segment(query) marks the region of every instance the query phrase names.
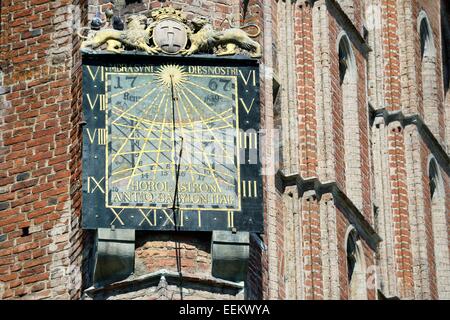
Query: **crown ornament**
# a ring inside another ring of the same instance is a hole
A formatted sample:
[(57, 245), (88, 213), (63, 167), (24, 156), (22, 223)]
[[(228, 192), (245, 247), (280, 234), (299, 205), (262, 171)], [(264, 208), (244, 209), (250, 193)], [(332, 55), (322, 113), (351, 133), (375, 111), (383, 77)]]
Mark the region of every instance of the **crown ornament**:
[(187, 21), (187, 17), (185, 13), (182, 10), (173, 8), (174, 7), (170, 6), (167, 7), (155, 9), (151, 11), (151, 16), (152, 18), (155, 22), (167, 19), (171, 19), (176, 20), (182, 23), (186, 23)]

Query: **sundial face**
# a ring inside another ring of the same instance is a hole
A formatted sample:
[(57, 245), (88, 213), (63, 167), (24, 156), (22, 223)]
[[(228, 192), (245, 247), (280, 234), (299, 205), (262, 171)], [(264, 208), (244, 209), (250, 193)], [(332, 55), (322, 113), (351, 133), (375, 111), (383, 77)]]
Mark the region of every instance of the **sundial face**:
[(261, 163), (259, 157), (259, 98), (258, 65), (254, 60), (205, 58), (199, 64), (195, 59), (178, 57), (164, 58), (140, 57), (140, 63), (130, 62), (130, 58), (115, 56), (114, 62), (107, 62), (104, 56), (84, 54), (83, 59), (83, 112), (86, 123), (83, 130), (83, 227), (90, 229), (111, 227), (144, 230), (172, 230), (176, 227), (186, 231), (232, 230), (259, 232), (263, 230)]
[(107, 173), (107, 207), (130, 208), (172, 208), (177, 174), (179, 167), (179, 194), (178, 199), (180, 209), (211, 210), (240, 210), (240, 172), (238, 147), (235, 143), (235, 138), (239, 133), (238, 119), (237, 76), (196, 75), (188, 73), (188, 68), (172, 64), (152, 68), (153, 72), (141, 73), (107, 73), (107, 97), (110, 107), (107, 113), (107, 134), (108, 138)]

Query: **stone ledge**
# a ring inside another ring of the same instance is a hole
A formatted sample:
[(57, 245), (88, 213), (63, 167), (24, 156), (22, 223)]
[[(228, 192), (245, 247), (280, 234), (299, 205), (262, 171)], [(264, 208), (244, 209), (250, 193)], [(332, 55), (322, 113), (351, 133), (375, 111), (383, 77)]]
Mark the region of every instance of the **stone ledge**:
[[(172, 285), (179, 286), (179, 273), (162, 269), (161, 270), (141, 276), (131, 276), (124, 280), (107, 285), (97, 287), (93, 286), (84, 290), (84, 294), (85, 298), (91, 298), (95, 299), (96, 296), (115, 296), (114, 291), (116, 291), (134, 292), (138, 286), (140, 290), (150, 288), (163, 288)], [(221, 290), (228, 291), (230, 295), (239, 295), (244, 289), (244, 282), (236, 283), (208, 276), (201, 276), (190, 274), (183, 274), (182, 278), (183, 284), (183, 288), (195, 286), (204, 286), (204, 291), (213, 291), (218, 289)]]
[(395, 111), (391, 112), (383, 108), (373, 111), (373, 118), (381, 117), (384, 119), (384, 123), (387, 125), (395, 121), (399, 121), (403, 128), (410, 125), (415, 125), (418, 129), (418, 131), (422, 138), (425, 143), (435, 157), (441, 168), (445, 171), (448, 176), (450, 176), (450, 160), (449, 156), (442, 145), (439, 142), (430, 130), (426, 124), (420, 116), (416, 114), (410, 115), (406, 115), (401, 111)]
[(176, 55), (169, 55), (164, 53), (152, 55), (142, 51), (134, 50), (125, 51), (120, 54), (103, 50), (95, 50), (87, 48), (84, 48), (80, 50), (83, 59), (89, 59), (95, 57), (104, 57), (108, 59), (104, 61), (113, 62), (122, 59), (136, 59), (136, 62), (149, 61), (157, 62), (161, 61), (164, 62), (168, 59), (175, 61), (193, 61), (201, 63), (213, 61), (217, 63), (227, 64), (231, 61), (238, 64), (253, 65), (255, 66), (261, 63), (259, 60), (244, 54), (238, 54), (230, 56), (219, 56), (211, 54), (200, 53), (188, 56)]
[(325, 0), (330, 13), (343, 28), (347, 33), (348, 36), (355, 46), (363, 55), (367, 60), (368, 54), (372, 50), (365, 40), (360, 31), (356, 27), (354, 23), (347, 15), (343, 10), (340, 5), (336, 0)]
[(318, 198), (327, 193), (332, 194), (334, 203), (354, 226), (358, 232), (362, 237), (374, 251), (377, 251), (378, 243), (382, 241), (381, 237), (377, 233), (361, 212), (347, 196), (338, 186), (335, 182), (328, 182), (324, 183), (320, 182), (318, 178), (309, 178), (305, 179), (298, 174), (294, 174), (286, 176), (279, 170), (275, 177), (276, 188), (283, 194), (287, 186), (296, 186), (300, 197), (307, 195), (311, 192)]

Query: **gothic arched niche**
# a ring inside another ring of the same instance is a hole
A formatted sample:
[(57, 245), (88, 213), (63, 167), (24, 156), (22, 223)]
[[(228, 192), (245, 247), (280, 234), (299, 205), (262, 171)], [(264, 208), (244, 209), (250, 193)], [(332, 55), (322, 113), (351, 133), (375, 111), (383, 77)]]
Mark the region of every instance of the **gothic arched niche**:
[(450, 273), (450, 259), (448, 238), (447, 217), (445, 198), (445, 191), (444, 184), (438, 164), (433, 156), (429, 158), (428, 168), (429, 188), (431, 204), (431, 211), (433, 235), (436, 272), (436, 276), (438, 289), (439, 299), (450, 299), (450, 281), (448, 277)]
[(421, 55), (422, 59), (425, 57), (433, 57), (434, 55), (434, 46), (432, 36), (432, 32), (426, 14), (422, 12), (420, 21), (420, 25), (419, 29), (421, 48)]
[(442, 191), (442, 182), (441, 182), (437, 164), (435, 159), (433, 158), (430, 160), (428, 173), (429, 177), (429, 186), (431, 198), (432, 200), (436, 197), (440, 196), (440, 195)]
[(442, 42), (441, 40), (442, 48), (442, 60), (443, 72), (444, 92), (446, 98), (449, 92), (450, 84), (450, 13), (449, 15), (450, 5), (448, 8), (446, 4), (441, 0), (441, 32)]
[(436, 61), (436, 51), (434, 42), (432, 29), (428, 18), (425, 12), (423, 11), (419, 13), (418, 24), (418, 30), (420, 38), (421, 70), (422, 81), (423, 103), (424, 116), (425, 122), (437, 139), (439, 136), (439, 118), (438, 107), (439, 103), (437, 86)]
[(348, 84), (351, 82), (356, 82), (355, 75), (356, 68), (354, 55), (347, 35), (343, 34), (340, 39), (338, 48), (339, 60), (339, 71), (340, 75), (341, 85)]
[(362, 247), (361, 241), (357, 232), (353, 227), (350, 227), (347, 235), (346, 244), (347, 266), (347, 271), (349, 290), (349, 299), (356, 300), (363, 300), (367, 299), (367, 290), (366, 269), (364, 253)]
[(354, 203), (358, 209), (362, 208), (361, 166), (360, 143), (360, 129), (358, 101), (358, 83), (357, 70), (355, 56), (353, 52), (350, 40), (346, 34), (342, 32), (339, 38), (338, 46), (339, 68), (339, 73), (342, 97), (342, 104), (344, 136), (344, 151), (346, 186), (346, 192), (349, 197)]

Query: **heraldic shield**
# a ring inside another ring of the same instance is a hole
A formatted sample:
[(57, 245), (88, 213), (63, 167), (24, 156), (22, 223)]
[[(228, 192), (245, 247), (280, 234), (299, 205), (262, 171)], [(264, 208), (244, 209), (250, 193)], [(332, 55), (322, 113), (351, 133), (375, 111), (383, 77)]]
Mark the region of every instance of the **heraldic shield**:
[(178, 21), (171, 19), (164, 19), (156, 25), (153, 33), (154, 37), (153, 41), (164, 53), (169, 54), (177, 54), (186, 47), (188, 39), (186, 28), (184, 24)]

